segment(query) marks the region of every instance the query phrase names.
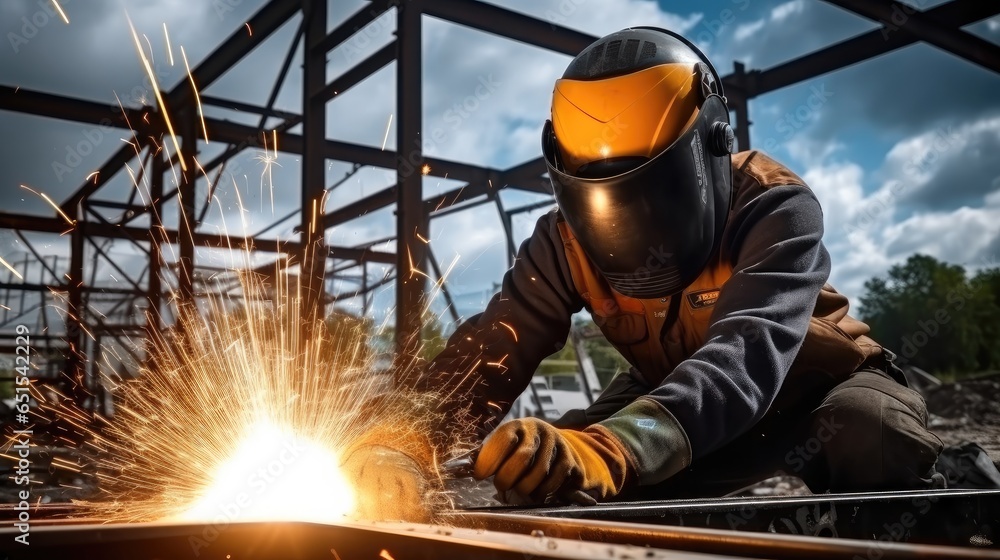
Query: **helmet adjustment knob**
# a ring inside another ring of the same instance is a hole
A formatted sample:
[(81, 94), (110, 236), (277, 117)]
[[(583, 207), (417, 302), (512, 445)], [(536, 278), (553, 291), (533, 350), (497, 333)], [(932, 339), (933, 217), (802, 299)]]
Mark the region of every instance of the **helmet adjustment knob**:
[(722, 122), (716, 122), (711, 126), (710, 135), (709, 148), (712, 154), (718, 157), (729, 155), (733, 152), (735, 141), (735, 135), (733, 129), (728, 123)]

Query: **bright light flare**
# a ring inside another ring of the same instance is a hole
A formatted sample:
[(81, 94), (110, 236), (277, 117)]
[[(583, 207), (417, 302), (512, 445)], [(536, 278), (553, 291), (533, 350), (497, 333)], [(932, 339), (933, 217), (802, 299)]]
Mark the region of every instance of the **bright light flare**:
[[(3, 265), (5, 267), (19, 279), (23, 281), (23, 277), (14, 267), (1, 257), (0, 258), (0, 265)], [(5, 307), (3, 308), (8, 310), (10, 309)]]
[(163, 28), (168, 55), (169, 63), (172, 66), (174, 66), (174, 59), (168, 31), (166, 24), (166, 22), (163, 22)]
[(58, 12), (61, 18), (67, 25), (70, 23), (68, 18), (62, 7), (60, 5), (57, 0), (52, 0), (53, 5)]
[(229, 521), (296, 521), (329, 523), (342, 520), (354, 511), (355, 499), (353, 490), (339, 469), (339, 460), (333, 451), (317, 442), (303, 438), (290, 429), (283, 429), (268, 421), (260, 421), (252, 427), (236, 451), (216, 469), (204, 494), (185, 512), (178, 516), (179, 520), (210, 522), (222, 515)]

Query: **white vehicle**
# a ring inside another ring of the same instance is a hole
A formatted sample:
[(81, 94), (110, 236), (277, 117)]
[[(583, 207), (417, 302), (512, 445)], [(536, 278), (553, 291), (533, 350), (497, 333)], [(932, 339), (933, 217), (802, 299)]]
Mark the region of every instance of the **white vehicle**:
[(548, 420), (556, 420), (569, 410), (586, 408), (589, 404), (578, 372), (563, 372), (561, 373), (533, 376), (531, 384), (515, 401), (505, 420), (528, 417), (536, 417)]

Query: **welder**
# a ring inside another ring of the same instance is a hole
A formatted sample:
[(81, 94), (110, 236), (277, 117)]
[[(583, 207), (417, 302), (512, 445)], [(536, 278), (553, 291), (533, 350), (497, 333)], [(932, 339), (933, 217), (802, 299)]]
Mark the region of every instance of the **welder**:
[[(800, 177), (761, 151), (736, 152), (723, 84), (709, 60), (691, 42), (668, 30), (640, 27), (619, 31), (594, 42), (573, 59), (554, 87), (550, 120), (543, 125), (542, 150), (558, 208), (540, 218), (486, 310), (462, 324), (416, 384), (451, 396), (438, 407), (449, 417), (439, 433), (439, 446), (470, 427), (483, 443), (473, 467), (476, 478), (492, 477), (501, 496), (519, 500), (567, 500), (585, 504), (613, 499), (720, 495), (778, 474), (799, 476), (814, 492), (930, 488), (944, 485), (934, 466), (943, 443), (927, 428), (927, 409), (920, 395), (908, 387), (890, 352), (867, 336), (870, 327), (848, 314), (848, 300), (827, 283), (832, 263), (823, 242), (823, 214), (816, 197)], [(553, 423), (531, 417), (498, 424), (528, 384), (541, 361), (565, 345), (574, 313), (586, 308), (607, 339), (631, 363), (587, 409), (571, 411)], [(422, 477), (427, 458), (413, 456), (394, 464), (392, 477)], [(363, 449), (355, 463), (371, 461)]]

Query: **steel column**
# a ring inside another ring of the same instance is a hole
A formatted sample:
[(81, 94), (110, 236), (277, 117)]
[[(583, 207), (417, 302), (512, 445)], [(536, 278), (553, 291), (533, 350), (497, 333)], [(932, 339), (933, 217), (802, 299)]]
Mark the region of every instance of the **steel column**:
[(422, 197), (422, 168), (424, 164), (422, 149), (422, 88), (421, 15), (422, 3), (418, 0), (406, 0), (398, 6), (397, 29), (397, 90), (396, 95), (397, 137), (396, 164), (398, 185), (396, 219), (397, 241), (396, 322), (395, 331), (398, 359), (405, 360), (414, 354), (420, 343), (421, 309), (425, 292), (425, 277), (413, 269), (422, 270), (426, 258), (427, 220)]
[[(749, 128), (752, 123), (749, 118), (748, 109), (749, 102), (747, 96), (742, 94), (730, 96), (728, 100), (729, 109), (735, 113), (736, 119), (734, 130), (736, 135), (738, 151), (745, 151), (750, 149), (750, 132)], [(742, 86), (746, 84), (748, 79), (748, 75), (745, 70), (745, 65), (741, 62), (734, 62), (734, 68), (733, 81)]]
[(302, 341), (308, 340), (312, 322), (323, 314), (322, 306), (327, 255), (324, 245), (324, 229), (322, 225), (323, 202), (325, 194), (326, 101), (318, 94), (326, 85), (326, 51), (308, 48), (323, 39), (327, 32), (327, 0), (303, 0), (304, 36), (303, 95), (302, 187), (300, 229), (302, 252), (300, 257), (301, 313), (303, 327)]
[(85, 223), (80, 221), (70, 235), (71, 244), (70, 255), (70, 263), (67, 281), (68, 304), (66, 311), (66, 341), (68, 348), (64, 372), (70, 384), (67, 394), (71, 395), (74, 402), (82, 408), (86, 399), (86, 390), (83, 355), (85, 310), (83, 304), (84, 264), (84, 249)]

